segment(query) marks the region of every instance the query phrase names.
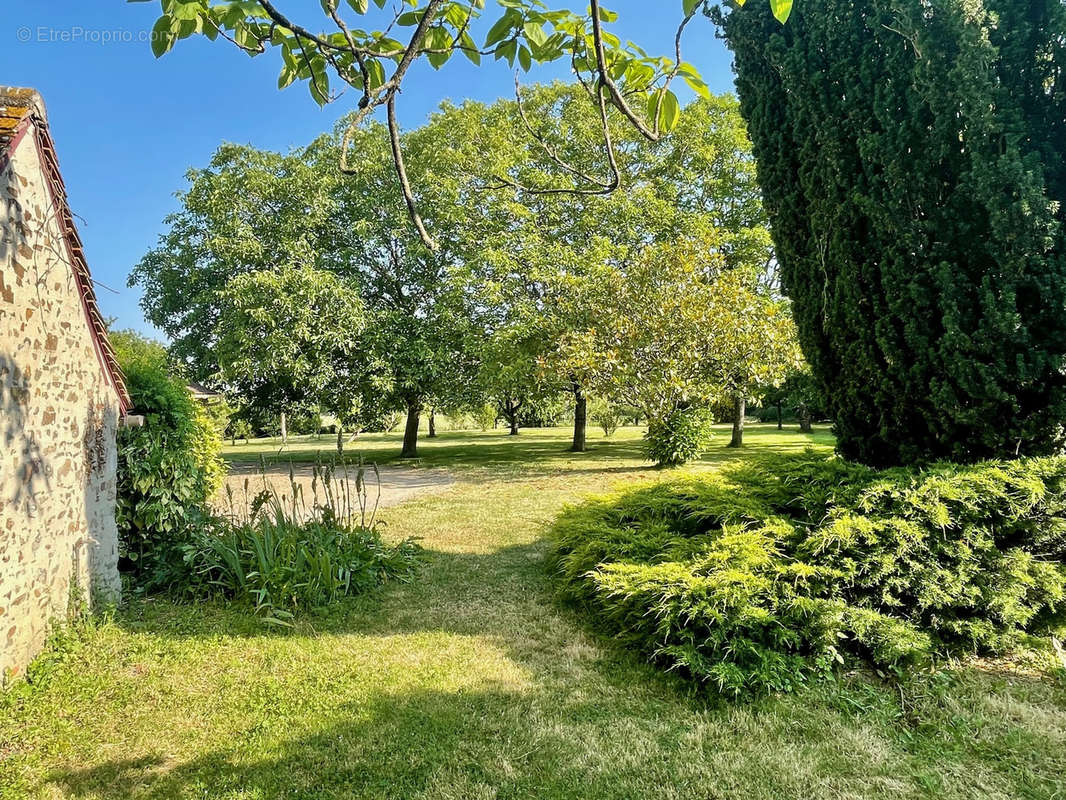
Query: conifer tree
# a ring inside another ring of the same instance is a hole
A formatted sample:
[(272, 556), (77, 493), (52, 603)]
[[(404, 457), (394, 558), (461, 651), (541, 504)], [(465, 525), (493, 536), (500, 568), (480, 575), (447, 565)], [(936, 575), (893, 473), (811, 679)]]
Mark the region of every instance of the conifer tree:
[(797, 5), (787, 25), (780, 26), (761, 3), (716, 13), (735, 56), (738, 91), (753, 143), (786, 291), (792, 299), (802, 347), (833, 413), (842, 455), (880, 466), (943, 458), (967, 461), (1061, 450), (1066, 416), (1066, 248), (1064, 242), (1066, 111), (1066, 8), (1060, 0), (825, 0)]

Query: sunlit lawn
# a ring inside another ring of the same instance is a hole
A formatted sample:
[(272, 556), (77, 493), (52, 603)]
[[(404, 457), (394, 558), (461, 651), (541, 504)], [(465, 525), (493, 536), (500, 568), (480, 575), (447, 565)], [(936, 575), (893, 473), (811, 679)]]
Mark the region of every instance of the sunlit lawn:
[[(566, 454), (568, 431), (558, 430), (444, 435), (421, 446), (425, 466), (452, 468), (459, 482), (452, 490), (384, 511), (387, 537), (420, 536), (429, 556), (419, 580), (302, 621), (294, 632), (267, 630), (238, 609), (135, 600), (110, 624), (74, 638), (40, 670), (40, 686), (19, 686), (0, 699), (0, 797), (9, 798), (648, 798), (1052, 798), (1066, 793), (1066, 686), (1056, 678), (1004, 668), (959, 668), (897, 686), (857, 675), (795, 695), (739, 705), (722, 702), (652, 668), (586, 628), (575, 613), (554, 603), (544, 566), (544, 528), (563, 504), (586, 493), (664, 476), (639, 460), (637, 429), (623, 431), (610, 441), (594, 436), (589, 454)], [(741, 453), (727, 450), (721, 433), (697, 470), (764, 450), (827, 446), (831, 436), (756, 426)], [(361, 437), (352, 450), (385, 462), (399, 449), (399, 435)], [(230, 457), (254, 458), (270, 444), (237, 447)], [(314, 443), (299, 442), (285, 455), (313, 458)]]
[[(587, 464), (596, 472), (622, 468), (650, 468), (640, 454), (641, 437), (645, 428), (622, 427), (609, 438), (591, 425), (588, 430), (588, 452), (580, 454), (568, 453), (572, 431), (568, 428), (523, 429), (518, 436), (509, 436), (505, 430), (440, 432), (436, 438), (429, 438), (424, 431), (419, 435), (419, 458), (413, 461), (400, 459), (403, 432), (361, 434), (352, 441), (345, 437), (343, 454), (349, 460), (362, 456), (368, 462), (462, 469), (480, 468), (511, 473), (571, 471)], [(309, 462), (338, 455), (336, 436), (292, 436), (284, 446), (280, 438), (261, 439), (226, 447), (224, 455), (231, 462), (254, 462), (262, 458), (269, 462)], [(832, 446), (832, 436), (826, 427), (817, 427), (811, 436), (800, 435), (796, 425), (786, 426), (780, 433), (773, 424), (747, 427), (746, 442), (749, 453), (771, 448), (779, 451), (800, 450), (810, 445)], [(724, 447), (729, 439), (729, 425), (717, 425), (712, 445), (700, 463), (711, 464), (740, 455)]]

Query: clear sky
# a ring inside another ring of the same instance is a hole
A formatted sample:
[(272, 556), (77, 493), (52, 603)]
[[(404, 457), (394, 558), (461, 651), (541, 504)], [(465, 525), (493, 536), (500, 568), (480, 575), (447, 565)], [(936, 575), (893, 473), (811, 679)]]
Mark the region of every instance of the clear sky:
[[(103, 314), (118, 318), (118, 325), (150, 332), (138, 304), (139, 290), (126, 287), (127, 273), (164, 230), (163, 218), (177, 207), (174, 193), (185, 186), (184, 173), (191, 167), (204, 165), (221, 142), (230, 141), (281, 150), (306, 144), (353, 107), (351, 94), (320, 110), (301, 83), (279, 92), (275, 85), (281, 57), (272, 51), (253, 60), (221, 40), (213, 43), (199, 37), (184, 41), (158, 61), (144, 38), (159, 13), (158, 3), (127, 3), (120, 0), (39, 0), (35, 2), (5, 2), (0, 23), (0, 85), (36, 87), (45, 100), (73, 210), (76, 215)], [(513, 76), (505, 62), (484, 61), (479, 69), (457, 55), (438, 73), (423, 63), (409, 74), (398, 108), (403, 126), (416, 127), (444, 98), (488, 100), (513, 95)], [(607, 4), (621, 16), (610, 30), (656, 54), (671, 54), (673, 35), (681, 15), (681, 0), (616, 0)], [(714, 92), (732, 91), (730, 55), (708, 21), (699, 17), (688, 26), (683, 57), (699, 69)], [(290, 15), (317, 23), (323, 17), (315, 0), (280, 0), (279, 7)], [(526, 82), (566, 77), (561, 67), (536, 68), (522, 79)], [(487, 15), (495, 11), (495, 0), (488, 0)]]

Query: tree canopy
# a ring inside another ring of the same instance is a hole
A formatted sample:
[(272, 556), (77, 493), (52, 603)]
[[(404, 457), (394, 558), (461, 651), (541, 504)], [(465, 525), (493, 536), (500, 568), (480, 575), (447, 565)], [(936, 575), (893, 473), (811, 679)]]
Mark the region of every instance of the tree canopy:
[[(755, 289), (772, 285), (774, 260), (752, 156), (736, 100), (727, 96), (702, 99), (685, 108), (672, 135), (647, 145), (617, 112), (609, 117), (618, 151), (616, 167), (628, 180), (625, 192), (580, 195), (552, 190), (567, 185), (569, 165), (595, 174), (606, 169), (607, 155), (593, 147), (599, 123), (577, 85), (534, 86), (518, 100), (443, 106), (424, 126), (402, 135), (417, 199), (436, 211), (428, 223), (439, 246), (431, 250), (411, 228), (386, 155), (387, 140), (372, 123), (358, 129), (353, 138), (367, 155), (345, 175), (339, 165), (348, 121), (308, 146), (284, 155), (225, 145), (206, 170), (194, 170), (170, 229), (130, 277), (144, 284), (148, 317), (168, 332), (197, 375), (217, 378), (257, 405), (324, 402), (359, 425), (400, 410), (408, 414), (405, 454), (416, 455), (418, 422), (424, 409), (479, 407), (489, 398), (517, 429), (518, 416), (570, 395), (575, 421), (574, 450), (583, 449), (587, 398), (592, 390), (611, 397), (589, 366), (561, 347), (575, 331), (610, 331), (621, 306), (603, 291), (624, 285), (629, 303), (643, 299), (650, 251), (659, 248), (664, 261), (679, 256), (669, 243), (700, 241), (713, 270), (742, 273), (761, 311), (777, 313)], [(747, 394), (733, 384), (763, 381), (720, 368), (718, 393)], [(669, 267), (662, 275), (663, 294), (689, 290)], [(341, 388), (350, 395), (323, 401), (323, 386)], [(699, 380), (710, 382), (710, 360), (702, 358)], [(542, 188), (533, 195), (515, 188), (521, 182)], [(659, 332), (673, 322), (666, 315), (654, 321)], [(341, 348), (345, 329), (353, 345)]]

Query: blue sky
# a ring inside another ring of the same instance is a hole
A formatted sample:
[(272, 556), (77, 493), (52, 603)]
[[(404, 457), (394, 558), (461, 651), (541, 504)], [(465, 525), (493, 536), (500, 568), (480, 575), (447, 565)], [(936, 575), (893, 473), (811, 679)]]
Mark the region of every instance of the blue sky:
[[(127, 274), (164, 229), (163, 218), (177, 207), (174, 193), (184, 187), (187, 168), (204, 165), (221, 142), (231, 141), (282, 150), (307, 143), (353, 107), (350, 95), (320, 110), (300, 83), (280, 93), (275, 87), (280, 58), (271, 52), (252, 60), (227, 43), (194, 37), (158, 61), (142, 38), (159, 13), (156, 2), (126, 4), (121, 0), (50, 0), (46, 2), (6, 3), (0, 28), (0, 84), (37, 88), (45, 98), (62, 169), (105, 316), (117, 316), (119, 326), (151, 332), (138, 305), (139, 290), (126, 287)], [(423, 64), (410, 72), (398, 107), (404, 127), (417, 126), (444, 98), (489, 100), (513, 94), (513, 77), (505, 62), (484, 61), (480, 69), (458, 56), (438, 72)], [(621, 16), (611, 30), (657, 54), (671, 54), (673, 34), (680, 16), (681, 1), (616, 0), (607, 4)], [(685, 38), (684, 58), (697, 67), (715, 92), (732, 90), (729, 54), (706, 19), (694, 19)], [(279, 7), (292, 16), (316, 22), (322, 17), (317, 1), (281, 0)], [(566, 76), (560, 67), (536, 68), (522, 79), (527, 82)], [(495, 0), (488, 0), (488, 14), (494, 13)]]

